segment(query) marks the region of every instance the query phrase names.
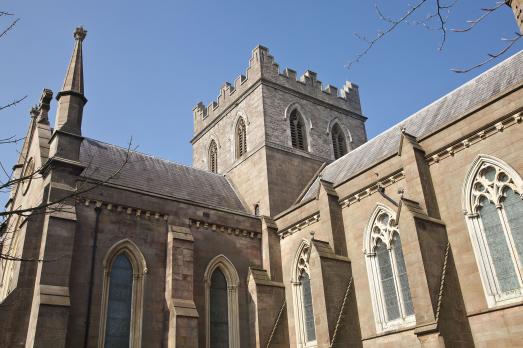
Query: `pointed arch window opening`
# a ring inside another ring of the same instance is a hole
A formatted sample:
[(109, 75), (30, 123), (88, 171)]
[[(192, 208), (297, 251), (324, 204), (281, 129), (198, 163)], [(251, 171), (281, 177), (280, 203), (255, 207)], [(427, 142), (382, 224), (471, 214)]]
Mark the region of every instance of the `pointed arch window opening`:
[(295, 108), (291, 113), (289, 120), (290, 123), (291, 139), (292, 146), (297, 149), (306, 150), (307, 146), (307, 137), (306, 133), (305, 124), (302, 115)]
[(366, 250), (367, 267), (372, 295), (375, 318), (378, 329), (381, 332), (415, 324), (415, 318), (410, 289), (402, 248), (400, 234), (392, 213), (380, 207), (375, 214), (367, 234), (368, 244)]
[(345, 138), (345, 134), (343, 132), (341, 128), (338, 124), (334, 124), (334, 125), (331, 132), (331, 137), (334, 155), (334, 158), (337, 159), (343, 156), (347, 153), (347, 143)]
[(229, 347), (229, 341), (228, 302), (227, 295), (228, 288), (226, 279), (220, 268), (216, 268), (211, 278), (210, 295), (210, 343), (211, 348), (216, 348)]
[(98, 347), (141, 347), (142, 316), (143, 310), (143, 300), (145, 277), (147, 270), (145, 259), (136, 245), (126, 238), (112, 246), (104, 258), (103, 264), (104, 268), (104, 278), (103, 283), (101, 316), (99, 326), (99, 338)]
[(205, 337), (205, 347), (210, 348), (240, 348), (239, 318), (238, 293), (239, 279), (237, 271), (231, 261), (223, 255), (218, 255), (210, 261), (204, 274), (205, 290), (205, 319), (206, 323), (205, 328), (206, 332)]
[(467, 222), (473, 243), (475, 253), (488, 303), (490, 307), (509, 303), (523, 299), (523, 211), (522, 180), (518, 174), (502, 162), (492, 158), (479, 162), (473, 177), (469, 178), (465, 200), (468, 200)]
[(209, 161), (208, 159), (209, 167), (209, 171), (216, 173), (218, 172), (218, 151), (216, 141), (212, 140), (209, 147)]
[(246, 129), (245, 121), (241, 116), (238, 120), (236, 127), (236, 158), (239, 158), (243, 156), (247, 151)]
[(297, 339), (301, 347), (315, 347), (317, 343), (316, 339), (315, 324), (311, 283), (311, 278), (309, 266), (309, 261), (311, 248), (310, 243), (304, 240), (298, 251), (297, 257), (295, 261), (294, 272), (293, 290), (294, 300), (294, 310), (295, 314)]

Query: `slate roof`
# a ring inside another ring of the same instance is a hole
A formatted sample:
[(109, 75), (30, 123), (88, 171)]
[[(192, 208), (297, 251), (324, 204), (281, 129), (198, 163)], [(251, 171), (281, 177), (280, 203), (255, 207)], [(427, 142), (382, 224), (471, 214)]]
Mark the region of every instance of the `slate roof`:
[[(179, 199), (188, 200), (213, 206), (238, 211), (245, 212), (243, 205), (229, 182), (224, 176), (182, 165), (137, 152), (132, 151), (128, 161), (117, 176), (110, 180), (110, 184)], [(85, 138), (81, 144), (80, 155), (80, 162), (87, 166), (81, 176), (103, 181), (115, 173), (124, 163), (127, 153), (127, 149), (88, 138)]]
[[(398, 149), (400, 140), (401, 128), (405, 128), (408, 133), (419, 138), (426, 137), (462, 117), (474, 108), (486, 102), (497, 95), (515, 85), (523, 82), (523, 50), (514, 55), (422, 109), (337, 160), (326, 166), (320, 175), (326, 180), (338, 185), (362, 172), (394, 154)], [(303, 202), (315, 197), (319, 188), (319, 177), (311, 185), (301, 200)]]

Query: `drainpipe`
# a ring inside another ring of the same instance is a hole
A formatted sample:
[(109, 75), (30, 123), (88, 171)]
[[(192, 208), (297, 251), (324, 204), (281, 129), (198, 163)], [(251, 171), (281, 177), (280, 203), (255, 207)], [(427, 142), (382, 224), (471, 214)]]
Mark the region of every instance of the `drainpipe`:
[(84, 339), (84, 348), (87, 348), (88, 344), (90, 325), (91, 308), (94, 277), (95, 260), (97, 247), (98, 229), (101, 210), (101, 207), (97, 205), (95, 208), (95, 212), (96, 214), (94, 230), (93, 243), (91, 257), (91, 262), (89, 284), (87, 304), (86, 327)]

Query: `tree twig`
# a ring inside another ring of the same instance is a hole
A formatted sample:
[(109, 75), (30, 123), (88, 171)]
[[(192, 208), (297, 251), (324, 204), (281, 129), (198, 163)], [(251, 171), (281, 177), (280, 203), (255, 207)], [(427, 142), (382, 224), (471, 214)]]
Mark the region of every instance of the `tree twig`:
[(468, 68), (454, 68), (450, 70), (457, 73), (466, 73), (485, 65), (490, 62), (496, 59), (504, 54), (520, 40), (523, 36), (519, 33), (515, 33), (516, 35), (512, 38), (506, 39), (508, 38), (503, 38), (500, 40), (508, 42), (504, 48), (499, 51), (495, 53), (488, 53), (488, 58), (481, 62), (475, 65)]
[(27, 98), (27, 95), (19, 99), (15, 100), (10, 103), (3, 106), (0, 106), (0, 111), (10, 107), (12, 107), (16, 105), (21, 102)]

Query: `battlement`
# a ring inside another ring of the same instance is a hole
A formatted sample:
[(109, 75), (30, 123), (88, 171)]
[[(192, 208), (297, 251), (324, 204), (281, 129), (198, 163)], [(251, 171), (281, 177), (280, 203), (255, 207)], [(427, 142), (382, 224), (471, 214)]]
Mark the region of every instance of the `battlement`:
[(193, 108), (195, 135), (202, 130), (213, 120), (219, 116), (239, 99), (244, 93), (261, 80), (269, 84), (275, 84), (309, 96), (357, 115), (361, 115), (361, 109), (358, 86), (348, 81), (341, 89), (329, 84), (324, 87), (322, 83), (317, 77), (317, 73), (308, 70), (298, 78), (296, 71), (289, 68), (280, 71), (279, 65), (275, 62), (274, 58), (266, 47), (258, 45), (252, 52), (245, 74), (236, 78), (233, 84), (226, 82), (222, 85), (218, 98), (206, 106), (201, 101)]

